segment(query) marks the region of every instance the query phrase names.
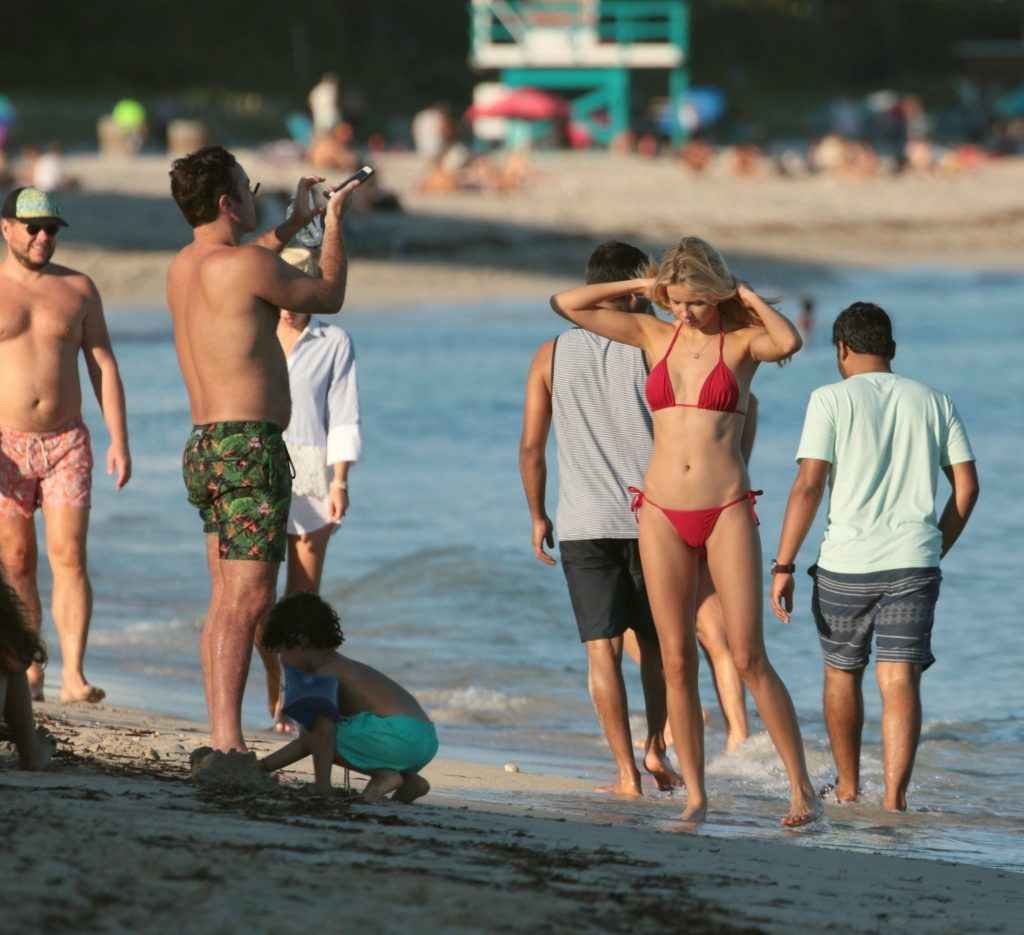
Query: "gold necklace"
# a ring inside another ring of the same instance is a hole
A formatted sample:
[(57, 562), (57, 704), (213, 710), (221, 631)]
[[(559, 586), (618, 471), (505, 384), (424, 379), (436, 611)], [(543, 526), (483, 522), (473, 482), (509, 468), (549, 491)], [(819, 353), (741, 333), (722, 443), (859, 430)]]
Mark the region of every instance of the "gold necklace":
[(685, 351), (692, 359), (697, 359), (701, 358), (704, 352), (713, 340), (714, 335), (710, 335), (706, 340), (704, 344), (699, 351), (695, 353), (689, 350)]

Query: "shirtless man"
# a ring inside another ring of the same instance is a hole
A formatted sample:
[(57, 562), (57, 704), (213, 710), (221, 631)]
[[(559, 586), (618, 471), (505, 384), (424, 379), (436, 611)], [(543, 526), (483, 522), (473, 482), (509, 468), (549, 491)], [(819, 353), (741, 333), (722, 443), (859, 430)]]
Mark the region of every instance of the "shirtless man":
[(168, 273), (167, 289), (178, 359), (190, 400), (193, 429), (184, 448), (183, 473), (190, 503), (199, 509), (207, 539), (207, 557), (211, 582), (211, 601), (199, 646), (213, 749), (246, 751), (241, 729), (241, 705), (256, 629), (273, 604), (278, 568), (287, 548), (286, 526), (291, 490), (291, 469), (282, 434), (291, 417), (287, 362), (275, 335), (280, 307), (315, 316), (338, 313), (344, 301), (347, 271), (341, 221), (348, 194), (359, 183), (350, 183), (330, 198), (321, 257), (322, 278), (311, 277), (282, 261), (277, 254), (312, 217), (307, 208), (309, 187), (319, 179), (305, 178), (298, 183), (295, 204), (301, 207), (289, 220), (244, 246), (239, 240), (256, 227), (255, 187), (230, 152), (212, 145), (175, 161), (170, 175), (172, 195), (194, 232), (194, 239), (174, 258)]
[[(93, 597), (86, 567), (86, 546), (93, 461), (88, 430), (82, 420), (78, 357), (81, 350), (112, 441), (106, 457), (107, 473), (115, 476), (117, 490), (128, 482), (131, 472), (123, 388), (96, 287), (88, 276), (51, 262), (60, 229), (67, 224), (52, 197), (29, 186), (11, 191), (3, 201), (0, 224), (8, 252), (0, 266), (0, 566), (27, 611), (29, 626), (38, 631), (41, 625), (41, 606), (36, 577), (37, 557), (34, 510), (42, 506), (52, 578), (52, 612), (63, 656), (61, 702), (99, 702), (106, 694), (85, 679), (83, 665)], [(34, 663), (27, 673), (34, 700), (43, 700), (43, 669)]]

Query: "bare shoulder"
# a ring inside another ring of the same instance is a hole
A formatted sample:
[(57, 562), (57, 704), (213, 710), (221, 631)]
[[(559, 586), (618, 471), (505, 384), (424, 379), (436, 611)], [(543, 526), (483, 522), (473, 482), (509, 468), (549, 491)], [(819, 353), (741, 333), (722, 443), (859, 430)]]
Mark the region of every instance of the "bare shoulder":
[(338, 681), (344, 681), (353, 674), (354, 669), (356, 665), (353, 660), (347, 658), (339, 653), (335, 652), (327, 662), (317, 670), (317, 675), (331, 676), (340, 680)]
[(83, 272), (67, 267), (51, 263), (47, 269), (47, 274), (50, 278), (50, 285), (70, 301), (77, 302), (84, 306), (96, 303), (99, 299), (99, 292), (92, 278)]
[(545, 363), (550, 363), (553, 353), (554, 355), (557, 338), (551, 338), (541, 344), (538, 348), (533, 359), (534, 365), (542, 365)]

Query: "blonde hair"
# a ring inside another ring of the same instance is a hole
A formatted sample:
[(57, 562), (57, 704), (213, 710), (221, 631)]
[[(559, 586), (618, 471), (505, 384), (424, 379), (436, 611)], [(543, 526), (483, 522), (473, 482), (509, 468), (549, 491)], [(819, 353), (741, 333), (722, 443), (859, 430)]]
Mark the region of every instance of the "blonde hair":
[(650, 298), (665, 310), (669, 307), (667, 289), (670, 285), (687, 284), (699, 295), (715, 303), (722, 317), (739, 325), (762, 324), (761, 319), (738, 298), (736, 280), (720, 252), (711, 244), (699, 237), (690, 236), (683, 238), (663, 255), (661, 263), (648, 266), (647, 275), (655, 280), (650, 291)]
[(318, 277), (322, 275), (318, 260), (318, 253), (303, 247), (287, 247), (280, 254), (282, 260), (310, 276)]

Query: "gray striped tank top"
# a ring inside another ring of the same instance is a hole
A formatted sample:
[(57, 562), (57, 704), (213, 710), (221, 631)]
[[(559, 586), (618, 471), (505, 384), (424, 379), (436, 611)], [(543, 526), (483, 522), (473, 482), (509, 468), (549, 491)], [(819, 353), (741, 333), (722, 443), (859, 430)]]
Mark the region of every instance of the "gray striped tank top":
[(652, 447), (652, 420), (643, 392), (647, 373), (642, 350), (603, 338), (577, 327), (556, 338), (552, 371), (552, 410), (558, 451), (559, 491), (555, 530), (559, 539), (637, 538), (637, 526), (629, 508), (628, 485), (641, 487)]

